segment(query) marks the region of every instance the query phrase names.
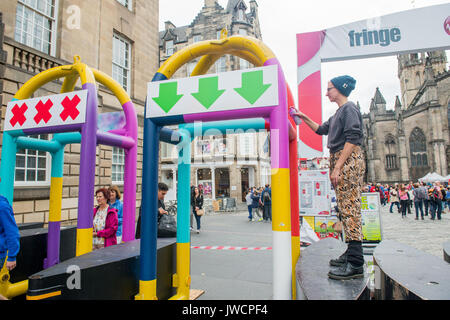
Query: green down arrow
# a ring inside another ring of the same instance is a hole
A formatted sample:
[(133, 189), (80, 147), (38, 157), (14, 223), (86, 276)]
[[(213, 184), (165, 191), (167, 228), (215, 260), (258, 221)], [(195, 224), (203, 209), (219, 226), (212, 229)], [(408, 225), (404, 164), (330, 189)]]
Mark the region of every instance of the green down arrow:
[(199, 79), (199, 89), (198, 93), (193, 93), (192, 96), (197, 100), (208, 110), (212, 105), (226, 90), (218, 90), (218, 76), (215, 77), (205, 78)]
[(240, 88), (234, 89), (236, 92), (251, 104), (253, 105), (264, 93), (272, 84), (263, 84), (263, 73), (262, 69), (257, 71), (248, 72), (242, 74), (242, 87)]
[(162, 83), (160, 84), (159, 93), (159, 97), (156, 97), (152, 98), (167, 114), (183, 96), (182, 94), (180, 95), (177, 94), (177, 87), (178, 83), (176, 82), (171, 82), (167, 83)]

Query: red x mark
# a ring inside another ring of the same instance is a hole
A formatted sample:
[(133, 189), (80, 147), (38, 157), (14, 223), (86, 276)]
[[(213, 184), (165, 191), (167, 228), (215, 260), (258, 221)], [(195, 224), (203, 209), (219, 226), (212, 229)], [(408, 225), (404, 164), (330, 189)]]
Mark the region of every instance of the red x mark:
[(76, 107), (80, 103), (81, 99), (76, 94), (71, 101), (68, 97), (65, 97), (63, 101), (62, 100), (62, 105), (64, 109), (60, 115), (61, 119), (65, 122), (69, 116), (74, 120), (77, 118), (80, 113)]
[(37, 111), (38, 112), (34, 118), (35, 123), (38, 124), (42, 119), (46, 124), (52, 117), (52, 116), (49, 112), (50, 109), (53, 105), (52, 101), (50, 99), (44, 104), (41, 100), (35, 107)]
[(25, 103), (20, 107), (16, 104), (11, 110), (14, 116), (11, 118), (10, 123), (13, 127), (15, 126), (18, 121), (21, 127), (25, 122), (26, 120), (26, 118), (24, 115), (28, 108), (26, 104)]

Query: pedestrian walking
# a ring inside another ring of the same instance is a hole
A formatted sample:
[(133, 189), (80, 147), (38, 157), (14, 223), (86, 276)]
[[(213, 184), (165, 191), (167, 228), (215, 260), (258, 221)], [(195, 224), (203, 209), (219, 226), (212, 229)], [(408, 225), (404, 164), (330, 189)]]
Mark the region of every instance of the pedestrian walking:
[(415, 183), (414, 186), (413, 194), (414, 198), (414, 204), (416, 212), (416, 218), (414, 219), (418, 220), (419, 218), (419, 209), (421, 213), (421, 219), (424, 220), (423, 204), (423, 200), (425, 195), (423, 194), (423, 190), (420, 188), (418, 183)]
[(247, 193), (246, 197), (245, 197), (248, 210), (249, 215), (248, 216), (248, 220), (251, 221), (252, 221), (253, 215), (252, 217), (253, 204), (252, 193), (250, 188), (247, 192)]
[(450, 186), (447, 187), (446, 196), (446, 198), (447, 206), (450, 213)]
[(269, 184), (266, 184), (265, 188), (261, 196), (263, 204), (264, 209), (263, 214), (263, 219), (265, 222), (272, 221), (271, 204), (271, 189)]
[(442, 197), (443, 199), (442, 193), (440, 189), (440, 182), (437, 181), (432, 189), (431, 194), (431, 198), (433, 203), (432, 208), (431, 216), (431, 220), (435, 220), (437, 214), (438, 221), (439, 220), (441, 220), (442, 206)]
[(196, 232), (198, 234), (200, 233), (201, 225), (201, 216), (203, 215), (199, 215), (198, 212), (199, 210), (203, 210), (203, 196), (201, 192), (198, 187), (194, 187), (194, 194), (192, 199), (191, 200), (192, 211), (195, 218), (197, 227)]
[(390, 192), (391, 198), (391, 203), (389, 212), (392, 213), (393, 213), (392, 209), (395, 204), (397, 207), (397, 212), (400, 213), (400, 207), (398, 195), (398, 191), (397, 188), (393, 188)]
[(400, 203), (401, 208), (402, 218), (405, 217), (406, 219), (406, 215), (408, 203), (408, 194), (404, 185), (402, 184), (400, 187), (399, 193)]
[(424, 216), (428, 216), (429, 208), (430, 204), (428, 192), (428, 189), (425, 182), (422, 182), (420, 188), (422, 191), (422, 192), (424, 195), (423, 204), (424, 202)]

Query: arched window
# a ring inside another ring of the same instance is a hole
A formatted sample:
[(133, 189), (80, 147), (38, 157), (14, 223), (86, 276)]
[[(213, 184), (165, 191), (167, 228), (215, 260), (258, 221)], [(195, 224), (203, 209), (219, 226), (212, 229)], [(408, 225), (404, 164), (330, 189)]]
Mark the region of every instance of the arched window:
[(397, 161), (396, 156), (397, 152), (396, 148), (396, 144), (394, 136), (390, 134), (388, 134), (385, 139), (385, 168), (388, 169), (397, 169)]
[(427, 155), (426, 138), (422, 130), (416, 127), (412, 132), (410, 136), (409, 140), (411, 159), (411, 167), (424, 167), (428, 166)]

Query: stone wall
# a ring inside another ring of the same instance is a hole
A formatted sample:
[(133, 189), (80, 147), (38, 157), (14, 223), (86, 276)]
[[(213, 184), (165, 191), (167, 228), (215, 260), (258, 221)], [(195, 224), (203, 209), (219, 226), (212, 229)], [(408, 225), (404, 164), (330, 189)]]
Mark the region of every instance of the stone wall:
[[(56, 55), (51, 56), (14, 41), (15, 22), (17, 1), (0, 1), (0, 12), (4, 12), (5, 38), (2, 33), (4, 29), (0, 27), (0, 58), (6, 55), (1, 55), (2, 49), (6, 51), (7, 60), (0, 59), (0, 99), (2, 110), (1, 117), (3, 122), (7, 104), (22, 85), (36, 74), (51, 67), (72, 64), (74, 55), (79, 55), (84, 63), (109, 75), (112, 75), (112, 46), (113, 32), (131, 42), (132, 50), (130, 95), (137, 110), (139, 126), (137, 179), (137, 209), (140, 204), (141, 197), (143, 119), (147, 83), (151, 80), (159, 65), (158, 42), (158, 22), (159, 5), (157, 0), (134, 0), (131, 12), (115, 0), (90, 1), (76, 0), (59, 0)], [(15, 187), (13, 208), (17, 223), (38, 222), (48, 222), (49, 198), (49, 184), (44, 186)], [(62, 220), (68, 223), (74, 222), (77, 217), (80, 159), (80, 144), (72, 144), (65, 147), (62, 212)], [(95, 184), (97, 188), (111, 185), (112, 147), (106, 146), (97, 146), (97, 152)], [(114, 95), (101, 84), (98, 89), (99, 113), (121, 111), (121, 105)], [(63, 79), (46, 84), (33, 95), (42, 96), (59, 93)], [(80, 9), (82, 23), (76, 29), (68, 22), (75, 12), (70, 10), (71, 6)], [(76, 89), (80, 89), (78, 82)]]

